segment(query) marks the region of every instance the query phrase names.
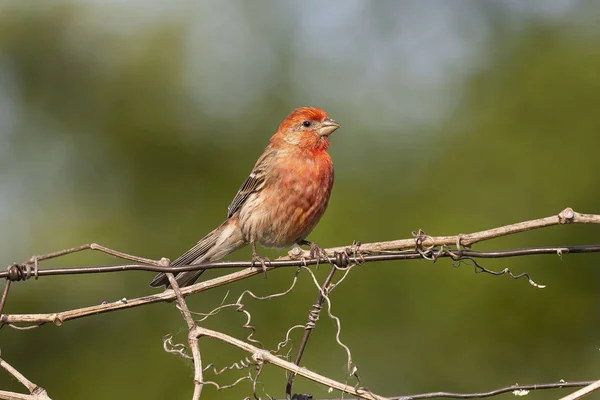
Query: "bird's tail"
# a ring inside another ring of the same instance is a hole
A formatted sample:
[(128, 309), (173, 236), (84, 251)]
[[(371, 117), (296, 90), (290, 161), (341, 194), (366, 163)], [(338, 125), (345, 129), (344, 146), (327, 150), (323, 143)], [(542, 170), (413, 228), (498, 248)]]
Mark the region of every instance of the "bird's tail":
[[(238, 221), (237, 217), (231, 217), (222, 224), (203, 238), (192, 248), (175, 260), (169, 265), (174, 267), (218, 260), (247, 244), (239, 227)], [(205, 270), (194, 271), (182, 272), (176, 275), (176, 279), (180, 287), (188, 286), (194, 283)], [(159, 287), (163, 285), (168, 289), (169, 283), (165, 273), (160, 273), (151, 281), (150, 286), (155, 287)]]

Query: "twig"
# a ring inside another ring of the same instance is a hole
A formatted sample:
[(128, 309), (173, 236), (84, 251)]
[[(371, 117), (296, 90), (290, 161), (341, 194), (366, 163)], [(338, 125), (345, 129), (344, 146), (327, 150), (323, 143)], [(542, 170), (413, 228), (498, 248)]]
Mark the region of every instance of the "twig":
[[(363, 262), (423, 258), (419, 252), (405, 252), (389, 254), (389, 252), (415, 248), (418, 241), (422, 247), (432, 248), (438, 246), (447, 246), (458, 245), (468, 247), (481, 241), (549, 226), (565, 224), (600, 224), (600, 215), (578, 213), (567, 207), (559, 215), (509, 225), (469, 234), (436, 237), (426, 236), (415, 238), (361, 244), (360, 249)], [(139, 270), (159, 272), (178, 272), (220, 268), (248, 268), (253, 266), (253, 262), (216, 262), (176, 267), (165, 267), (164, 260), (152, 260), (130, 255), (93, 243), (43, 255), (31, 257), (23, 266), (36, 265), (40, 261), (58, 257), (85, 250), (97, 250), (121, 258), (136, 261), (141, 264), (115, 265), (87, 267), (61, 268), (36, 270), (36, 276), (113, 272), (129, 270)], [(504, 251), (483, 252), (470, 250), (462, 250), (463, 255), (472, 257), (495, 258), (540, 254), (559, 254), (591, 252), (600, 252), (600, 245), (583, 246), (545, 247)], [(301, 250), (269, 263), (273, 267), (297, 267), (317, 264), (319, 259), (310, 257), (310, 251)], [(327, 256), (334, 257), (336, 253), (345, 253), (349, 246), (322, 249)], [(7, 270), (0, 273), (0, 278), (9, 278), (16, 280)], [(447, 252), (437, 257), (452, 257)], [(371, 253), (385, 253), (373, 255)]]
[[(181, 289), (182, 295), (187, 296), (225, 285), (257, 275), (263, 271), (252, 267), (252, 261), (228, 261), (174, 268), (141, 264), (104, 266), (72, 268), (48, 269), (39, 269), (39, 276), (50, 275), (60, 275), (101, 272), (113, 272), (131, 270), (138, 270), (164, 272), (172, 272), (189, 271), (201, 269), (220, 268), (248, 267), (246, 269), (195, 284)], [(59, 312), (43, 314), (6, 314), (0, 316), (0, 324), (12, 324), (17, 323), (38, 324), (53, 323), (59, 326), (64, 322), (82, 317), (155, 303), (173, 301), (176, 297), (172, 290), (167, 290), (161, 293), (136, 298)], [(553, 254), (559, 255), (600, 252), (600, 245), (581, 246), (537, 247), (539, 248), (493, 251), (460, 250), (463, 257), (477, 258), (493, 258), (516, 257), (526, 255)], [(361, 257), (362, 262), (371, 262), (410, 259), (420, 259), (424, 256), (418, 252), (402, 252), (390, 254), (366, 255)], [(292, 260), (270, 261), (268, 269), (283, 267), (294, 267), (317, 264), (318, 260)], [(436, 258), (447, 257), (454, 257), (453, 253), (446, 251), (436, 254)], [(7, 276), (8, 272), (0, 272), (0, 278)]]
[(23, 375), (17, 370), (8, 363), (1, 358), (0, 359), (0, 367), (4, 368), (8, 372), (19, 381), (22, 385), (26, 387), (30, 393), (29, 395), (25, 394), (16, 393), (5, 391), (0, 391), (0, 399), (6, 399), (13, 400), (11, 399), (34, 400), (51, 400), (47, 393), (45, 389), (37, 385), (30, 381)]
[[(49, 269), (41, 269), (37, 271), (37, 276), (81, 274), (135, 270), (162, 272), (177, 272), (204, 269), (223, 268), (248, 267), (248, 269), (212, 280), (202, 282), (184, 291), (184, 295), (197, 293), (235, 281), (248, 278), (257, 274), (252, 267), (252, 262), (233, 261), (231, 262), (219, 262), (173, 268), (169, 267), (138, 264)], [(22, 314), (0, 315), (0, 328), (7, 323), (34, 323), (38, 324), (53, 323), (60, 325), (65, 321), (90, 315), (134, 307), (157, 302), (171, 301), (176, 297), (165, 293), (147, 296), (127, 301), (120, 300), (116, 302), (50, 314)], [(459, 250), (463, 260), (478, 258), (500, 258), (530, 255), (551, 254), (562, 255), (600, 252), (600, 245), (589, 245), (585, 246), (566, 246), (529, 248), (509, 250), (491, 251)], [(426, 258), (435, 260), (448, 257), (457, 260), (456, 253), (448, 249), (430, 249), (426, 251), (386, 251), (385, 254), (369, 255), (360, 254), (361, 263), (395, 260), (420, 259)], [(294, 267), (318, 264), (318, 258), (309, 260), (295, 260), (271, 261), (269, 266), (273, 268), (286, 267)], [(0, 278), (10, 275), (17, 281), (23, 273), (17, 264), (12, 264), (6, 272), (0, 272)], [(527, 274), (513, 275), (507, 270), (496, 272), (485, 269), (480, 265), (474, 263), (481, 271), (495, 275), (500, 275), (507, 273), (514, 279), (526, 277), (536, 286)], [(9, 279), (3, 293), (0, 310), (2, 310), (6, 300), (11, 280)], [(35, 326), (19, 328), (12, 324), (12, 328), (23, 329), (35, 328)]]
[(587, 396), (593, 392), (599, 390), (600, 388), (600, 380), (598, 380), (581, 389), (566, 396), (561, 398), (560, 400), (577, 400)]
[[(599, 381), (586, 381), (568, 382), (560, 381), (560, 382), (537, 384), (513, 385), (485, 392), (464, 393), (448, 392), (435, 392), (393, 397), (388, 398), (388, 400), (416, 400), (442, 398), (465, 399), (487, 398), (506, 393), (513, 392), (513, 394), (522, 396), (528, 394), (529, 391), (546, 390), (587, 386), (597, 383)], [(357, 400), (350, 398), (342, 398), (312, 399), (314, 400)], [(560, 400), (567, 400), (567, 398), (563, 398)]]
[[(327, 292), (322, 294), (324, 294), (323, 298), (327, 306), (327, 315), (333, 320), (336, 327), (335, 340), (338, 345), (343, 348), (347, 356), (347, 370), (349, 375), (353, 375), (359, 381), (356, 367), (352, 365), (352, 355), (349, 347), (341, 341), (340, 337), (342, 328), (340, 319), (331, 312), (332, 304)], [(334, 286), (335, 287), (329, 286), (329, 293), (346, 277), (352, 266), (348, 266), (344, 275)], [(306, 267), (303, 267), (307, 269), (316, 287), (320, 289), (317, 279), (313, 272)], [(371, 391), (362, 387), (358, 389), (355, 385), (355, 389), (360, 390), (362, 393)]]
[[(331, 269), (322, 286), (317, 299), (313, 305), (309, 314), (309, 320), (305, 327), (305, 331), (300, 343), (294, 364), (299, 365), (309, 339), (313, 328), (315, 327), (317, 321), (324, 302), (326, 293), (335, 273), (337, 268), (336, 265), (332, 265)], [(295, 375), (292, 371), (289, 375), (286, 387), (286, 395), (288, 399), (291, 398), (292, 389)]]
[[(194, 381), (195, 385), (194, 399), (198, 398), (203, 387), (202, 367), (198, 340), (199, 336), (209, 336), (222, 340), (250, 352), (257, 363), (269, 362), (287, 370), (293, 375), (297, 374), (331, 387), (363, 398), (383, 399), (361, 388), (355, 388), (319, 375), (297, 366), (255, 346), (223, 334), (196, 326), (183, 297), (221, 286), (259, 274), (263, 270), (250, 267), (253, 262), (220, 262), (172, 268), (168, 266), (168, 259), (152, 260), (123, 253), (93, 243), (81, 246), (33, 257), (22, 264), (9, 267), (8, 271), (0, 273), (0, 278), (8, 278), (0, 304), (0, 314), (5, 305), (11, 281), (28, 279), (33, 274), (36, 278), (40, 276), (124, 271), (131, 270), (161, 271), (170, 273), (203, 269), (245, 267), (246, 269), (184, 288), (175, 287), (162, 293), (129, 300), (124, 299), (116, 302), (49, 314), (16, 314), (0, 316), (0, 324), (13, 324), (17, 323), (42, 324), (50, 322), (60, 325), (65, 321), (95, 314), (177, 299), (179, 307), (190, 329), (188, 341), (194, 357), (195, 372)], [(531, 254), (558, 254), (596, 252), (600, 251), (599, 245), (533, 248), (491, 252), (481, 252), (463, 248), (485, 240), (549, 226), (572, 223), (583, 224), (589, 223), (600, 224), (600, 215), (579, 214), (568, 207), (557, 215), (468, 234), (432, 237), (420, 232), (415, 238), (383, 242), (362, 244), (359, 251), (355, 251), (354, 257), (360, 257), (361, 262), (424, 258), (434, 261), (440, 257), (450, 257), (456, 260), (475, 257), (492, 258), (519, 256)], [(84, 250), (94, 250), (139, 263), (126, 265), (49, 269), (39, 269), (39, 262)], [(442, 392), (400, 397), (394, 399), (421, 399), (437, 397), (472, 398), (487, 397), (513, 390), (530, 390), (550, 388), (582, 386), (575, 383), (563, 383), (555, 386), (533, 385), (515, 386), (484, 393), (462, 394)], [(268, 268), (317, 264), (319, 259), (308, 259), (310, 251), (302, 251), (291, 256), (281, 258), (271, 263)], [(41, 393), (28, 395), (0, 391), (0, 398), (48, 399), (45, 390), (34, 385)], [(347, 253), (350, 247), (338, 247), (323, 250), (327, 256), (335, 257), (338, 252)], [(0, 365), (9, 371), (10, 366), (0, 359)], [(598, 388), (592, 384), (583, 395)], [(455, 244), (458, 250), (449, 250)], [(21, 329), (36, 327), (32, 325)]]
[[(53, 323), (59, 326), (67, 321), (80, 318), (91, 315), (114, 311), (122, 309), (138, 307), (143, 305), (161, 302), (168, 302), (176, 299), (176, 293), (171, 289), (156, 294), (132, 299), (123, 299), (115, 302), (80, 308), (56, 313), (34, 314), (5, 314), (0, 317), (0, 323), (5, 323), (12, 324), (16, 323), (37, 324)], [(209, 280), (200, 282), (190, 286), (180, 289), (182, 295), (187, 296), (191, 294), (199, 293), (213, 288), (218, 287), (262, 273), (262, 269), (251, 268)]]
[(196, 326), (192, 332), (199, 338), (205, 336), (220, 340), (245, 351), (252, 354), (253, 359), (258, 363), (265, 362), (269, 363), (306, 378), (324, 385), (364, 399), (379, 400), (387, 400), (387, 398), (368, 392), (364, 392), (351, 386), (338, 382), (326, 377), (313, 372), (305, 368), (300, 367), (290, 362), (283, 360), (267, 351), (251, 345), (243, 341), (225, 334), (198, 326)]
[(87, 244), (42, 255), (33, 256), (24, 264), (29, 264), (31, 265), (39, 262), (45, 260), (61, 257), (66, 255), (88, 250), (98, 251), (122, 259), (133, 261), (139, 263), (160, 266), (168, 265), (168, 259), (154, 260), (136, 256), (114, 250), (98, 244), (96, 243), (90, 243), (92, 244)]
[(201, 356), (197, 336), (192, 334), (193, 329), (196, 326), (190, 311), (181, 292), (178, 284), (173, 274), (171, 272), (166, 274), (172, 289), (175, 293), (177, 300), (178, 307), (187, 324), (189, 329), (188, 336), (188, 342), (192, 352), (194, 367), (194, 390), (192, 400), (199, 400), (203, 387), (203, 372)]
[(438, 398), (470, 399), (491, 397), (505, 393), (511, 392), (519, 394), (525, 394), (527, 391), (549, 389), (554, 389), (572, 387), (578, 387), (587, 385), (591, 382), (559, 382), (543, 384), (513, 385), (485, 392), (470, 393), (436, 392), (405, 396), (400, 396), (389, 399), (392, 400), (416, 400)]
[(0, 300), (0, 315), (2, 315), (7, 298), (11, 283), (11, 281), (7, 279), (6, 282), (4, 290), (2, 296)]
[[(572, 224), (600, 224), (600, 215), (592, 214), (583, 214), (576, 212), (568, 206), (557, 215), (539, 219), (531, 220), (469, 234), (462, 234), (451, 236), (447, 236), (427, 237), (422, 246), (430, 247), (437, 246), (452, 246), (458, 243), (463, 246), (469, 247), (476, 243), (487, 240), (531, 230), (542, 228), (555, 225)], [(404, 239), (397, 240), (363, 244), (360, 247), (361, 251), (371, 251), (375, 252), (393, 250), (409, 249), (415, 247), (415, 239)], [(328, 255), (333, 256), (335, 252), (343, 252), (345, 247), (326, 248), (325, 250)], [(298, 257), (308, 257), (310, 253), (307, 249), (296, 253)]]
[[(208, 263), (171, 267), (156, 266), (144, 264), (129, 264), (105, 265), (39, 269), (38, 277), (52, 276), (123, 272), (124, 271), (169, 272), (175, 273), (187, 271), (218, 269), (252, 268), (253, 261), (217, 261)], [(580, 245), (578, 246), (557, 246), (524, 248), (508, 250), (482, 251), (467, 249), (460, 250), (462, 255), (474, 258), (502, 258), (517, 257), (529, 255), (539, 255), (552, 254), (561, 256), (571, 254), (595, 253), (600, 252), (600, 245)], [(410, 250), (383, 250), (374, 255), (367, 252), (360, 252), (362, 263), (389, 261), (424, 259), (423, 254), (419, 252)], [(288, 257), (282, 257), (275, 260), (270, 261), (269, 266), (273, 268), (311, 266), (319, 263), (318, 259), (288, 259)], [(435, 258), (450, 258), (454, 257), (452, 253), (445, 250), (441, 251), (432, 248), (427, 251), (438, 253)], [(0, 275), (0, 279), (9, 277), (10, 272), (2, 271)], [(15, 272), (14, 275), (20, 275), (20, 272)], [(14, 281), (22, 280), (18, 278)], [(15, 268), (19, 269), (18, 264)]]

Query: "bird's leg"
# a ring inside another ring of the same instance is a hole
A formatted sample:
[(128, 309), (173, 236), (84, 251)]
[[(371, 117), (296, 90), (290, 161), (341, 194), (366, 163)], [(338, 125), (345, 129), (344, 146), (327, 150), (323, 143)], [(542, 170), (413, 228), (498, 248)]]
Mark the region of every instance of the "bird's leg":
[(251, 242), (252, 248), (252, 263), (260, 262), (265, 278), (267, 278), (267, 263), (270, 263), (270, 259), (266, 257), (262, 257), (258, 255), (256, 247), (256, 243), (253, 241)]
[(309, 241), (305, 239), (303, 239), (298, 242), (299, 245), (305, 245), (310, 246), (310, 257), (313, 258), (320, 260), (321, 256), (323, 256), (327, 259), (327, 255), (324, 249), (320, 247), (317, 243)]

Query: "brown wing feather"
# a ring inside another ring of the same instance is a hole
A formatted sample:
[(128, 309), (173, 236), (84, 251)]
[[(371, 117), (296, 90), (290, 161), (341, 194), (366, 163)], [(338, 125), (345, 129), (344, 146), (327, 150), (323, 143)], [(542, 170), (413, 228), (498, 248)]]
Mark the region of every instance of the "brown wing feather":
[[(174, 261), (169, 265), (174, 267), (198, 263), (215, 244), (218, 237), (221, 226), (216, 229), (200, 240), (197, 244)], [(200, 270), (198, 271), (185, 272), (179, 273), (176, 278), (181, 287), (187, 285), (187, 283), (195, 281), (205, 270)], [(155, 276), (155, 277), (150, 284), (151, 287), (158, 287), (164, 285), (169, 288), (169, 282), (166, 274), (162, 272)]]
[[(260, 191), (264, 186), (267, 176), (267, 172), (271, 167), (276, 151), (268, 147), (258, 160), (249, 176), (240, 188), (228, 208), (227, 220), (221, 225), (202, 239), (193, 247), (170, 264), (172, 266), (177, 266), (193, 264), (197, 264), (212, 258), (209, 253), (214, 251), (215, 246), (222, 229), (231, 221), (230, 219), (242, 206), (251, 194)], [(177, 275), (176, 279), (181, 286), (185, 286), (191, 284), (202, 274), (203, 270), (198, 271), (184, 272)], [(240, 231), (236, 231), (238, 235), (233, 234), (227, 239), (231, 242), (229, 247), (225, 251), (225, 255), (246, 244)], [(150, 285), (154, 287), (165, 285), (168, 287), (168, 280), (164, 273), (159, 273), (154, 279)], [(225, 256), (221, 253), (220, 257)]]
[(245, 202), (252, 193), (260, 192), (264, 186), (266, 178), (266, 172), (270, 166), (275, 153), (267, 148), (267, 149), (259, 159), (253, 169), (249, 176), (241, 186), (228, 208), (227, 218), (229, 218), (235, 214)]

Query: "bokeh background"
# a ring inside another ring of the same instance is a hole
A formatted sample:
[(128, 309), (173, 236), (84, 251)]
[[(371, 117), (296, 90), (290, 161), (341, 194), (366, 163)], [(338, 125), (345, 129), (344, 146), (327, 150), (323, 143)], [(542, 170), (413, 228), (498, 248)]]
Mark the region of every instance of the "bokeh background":
[[(600, 5), (593, 1), (552, 0), (536, 1), (230, 1), (194, 2), (96, 1), (0, 2), (0, 252), (3, 265), (47, 252), (94, 241), (145, 258), (176, 257), (225, 218), (227, 205), (282, 119), (296, 106), (320, 106), (344, 126), (332, 136), (330, 150), (336, 166), (336, 182), (329, 210), (311, 237), (324, 247), (409, 237), (419, 227), (432, 235), (463, 233), (555, 214), (569, 206), (580, 212), (598, 213), (600, 166)], [(548, 288), (536, 290), (525, 281), (474, 273), (471, 267), (453, 268), (449, 260), (375, 263), (356, 268), (332, 295), (333, 311), (343, 321), (341, 338), (351, 349), (364, 385), (386, 396), (433, 391), (481, 391), (512, 384), (600, 378), (598, 254), (485, 260), (485, 267), (529, 273)], [(158, 304), (27, 331), (0, 330), (2, 356), (57, 399), (183, 399), (192, 396), (192, 363), (163, 352), (161, 340), (166, 333), (185, 343), (186, 327), (173, 304)], [(152, 273), (130, 272), (100, 275), (53, 277), (13, 285), (6, 310), (11, 313), (52, 312), (154, 293), (148, 286)], [(272, 348), (292, 325), (304, 322), (317, 293), (306, 273), (301, 275), (298, 287), (287, 297), (266, 302), (248, 301), (259, 339)], [(598, 226), (562, 226), (483, 243), (479, 249), (600, 243)], [(338, 380), (345, 380), (345, 352), (335, 344), (333, 322), (322, 316), (303, 360), (306, 367)], [(247, 287), (262, 296), (286, 289), (294, 276), (290, 268), (189, 298), (191, 309), (205, 313), (220, 303), (228, 290), (232, 301)], [(224, 367), (246, 355), (223, 344), (202, 340), (204, 360)], [(243, 315), (230, 309), (211, 319), (206, 326), (243, 338)], [(98, 254), (82, 254), (42, 264), (47, 267), (104, 264), (118, 261)], [(267, 394), (283, 397), (285, 374), (271, 366), (262, 377)], [(203, 398), (226, 399), (253, 396), (249, 383), (222, 393), (206, 386)], [(339, 398), (313, 383), (297, 378), (294, 391)], [(22, 391), (18, 383), (2, 370), (0, 389)], [(530, 399), (556, 399), (563, 391), (531, 393)], [(239, 375), (232, 372), (216, 379), (221, 385), (233, 382)], [(240, 251), (229, 259), (249, 259), (249, 251)], [(316, 273), (322, 280), (328, 268)]]

